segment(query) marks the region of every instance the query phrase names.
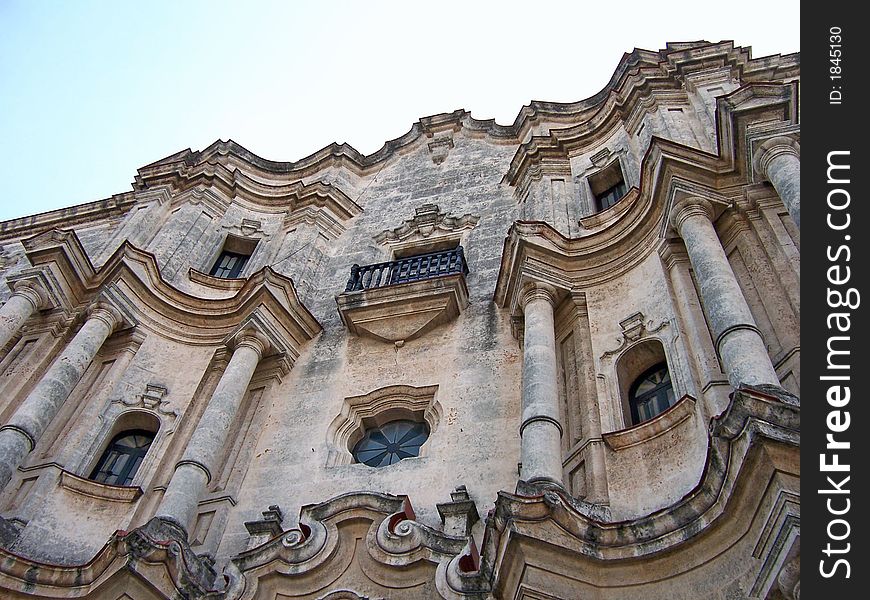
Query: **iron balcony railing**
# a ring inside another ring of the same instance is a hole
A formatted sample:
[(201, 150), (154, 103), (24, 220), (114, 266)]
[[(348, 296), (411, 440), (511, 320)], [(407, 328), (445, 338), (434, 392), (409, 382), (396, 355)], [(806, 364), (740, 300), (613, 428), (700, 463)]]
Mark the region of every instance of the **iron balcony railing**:
[(344, 292), (349, 292), (375, 288), (428, 279), (455, 274), (467, 274), (468, 270), (464, 257), (463, 248), (459, 246), (450, 250), (398, 259), (393, 261), (362, 266), (354, 264), (351, 269), (351, 274)]

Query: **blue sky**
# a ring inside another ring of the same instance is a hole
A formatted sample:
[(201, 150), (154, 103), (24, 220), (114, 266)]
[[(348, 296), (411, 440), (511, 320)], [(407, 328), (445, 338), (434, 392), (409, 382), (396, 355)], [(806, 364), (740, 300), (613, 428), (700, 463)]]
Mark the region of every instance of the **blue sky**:
[(576, 101), (592, 95), (605, 85), (622, 54), (636, 47), (657, 50), (669, 41), (734, 39), (739, 45), (752, 45), (754, 57), (799, 51), (799, 2), (753, 2), (738, 0), (723, 5), (676, 0), (668, 3), (630, 2), (607, 3), (616, 10), (590, 9), (585, 2), (378, 2), (263, 2), (177, 0), (173, 2), (0, 0), (0, 175), (4, 183), (0, 204), (0, 221), (96, 200), (129, 190), (137, 168), (185, 148), (202, 149), (217, 139), (233, 139), (264, 159), (297, 160), (334, 141), (347, 142), (366, 154), (406, 132), (417, 118), (460, 108), (507, 125), (529, 100)]

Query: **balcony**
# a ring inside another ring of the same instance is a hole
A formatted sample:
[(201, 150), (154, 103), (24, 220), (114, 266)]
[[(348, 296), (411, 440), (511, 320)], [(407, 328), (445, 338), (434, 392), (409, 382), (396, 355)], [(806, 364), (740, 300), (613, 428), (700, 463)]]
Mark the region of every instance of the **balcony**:
[(386, 342), (402, 343), (419, 337), (437, 326), (455, 319), (468, 304), (468, 294), (465, 280), (468, 270), (464, 256), (463, 248), (459, 246), (453, 249), (403, 258), (392, 261), (362, 266), (354, 264), (344, 292), (335, 297), (342, 320), (351, 332)]
[(387, 262), (363, 266), (353, 265), (351, 269), (351, 275), (344, 292), (350, 292), (405, 283), (453, 274), (467, 274), (468, 270), (464, 258), (464, 249), (460, 246), (451, 250), (409, 257)]

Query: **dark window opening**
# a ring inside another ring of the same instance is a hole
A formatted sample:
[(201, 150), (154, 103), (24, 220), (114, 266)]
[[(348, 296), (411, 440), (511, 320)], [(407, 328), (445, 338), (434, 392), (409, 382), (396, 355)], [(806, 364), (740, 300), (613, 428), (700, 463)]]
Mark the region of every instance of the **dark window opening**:
[(100, 483), (121, 486), (129, 486), (133, 479), (155, 437), (154, 433), (144, 430), (128, 430), (117, 434), (111, 441), (98, 462), (89, 478)]
[(228, 235), (225, 241), (221, 252), (210, 271), (210, 275), (220, 278), (233, 279), (242, 277), (242, 273), (252, 256), (257, 245), (257, 240), (230, 235)]
[(621, 181), (595, 197), (598, 205), (599, 211), (604, 210), (616, 204), (626, 193), (626, 187), (624, 182)]
[(403, 459), (419, 456), (420, 449), (427, 439), (429, 434), (428, 425), (424, 422), (418, 422), (406, 420), (397, 420), (367, 430), (364, 436), (354, 447), (352, 453), (355, 461), (374, 467), (381, 467), (396, 463)]
[(618, 160), (607, 167), (589, 177), (589, 181), (590, 187), (595, 198), (596, 209), (600, 212), (616, 204), (627, 192), (627, 188)]
[(214, 265), (210, 273), (212, 275), (221, 278), (238, 278), (251, 256), (223, 250)]
[(660, 363), (645, 371), (632, 385), (629, 392), (629, 403), (634, 423), (638, 424), (653, 418), (666, 410), (675, 403), (675, 396), (672, 383), (666, 363)]

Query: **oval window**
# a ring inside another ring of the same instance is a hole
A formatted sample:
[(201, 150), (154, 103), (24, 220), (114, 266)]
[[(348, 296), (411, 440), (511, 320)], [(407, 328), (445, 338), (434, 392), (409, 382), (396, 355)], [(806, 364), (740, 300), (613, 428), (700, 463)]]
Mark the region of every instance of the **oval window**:
[(374, 467), (380, 467), (393, 464), (403, 459), (419, 456), (420, 449), (427, 439), (429, 434), (429, 430), (426, 422), (417, 422), (406, 420), (398, 420), (367, 430), (364, 437), (355, 445), (352, 453), (356, 462), (361, 463)]

